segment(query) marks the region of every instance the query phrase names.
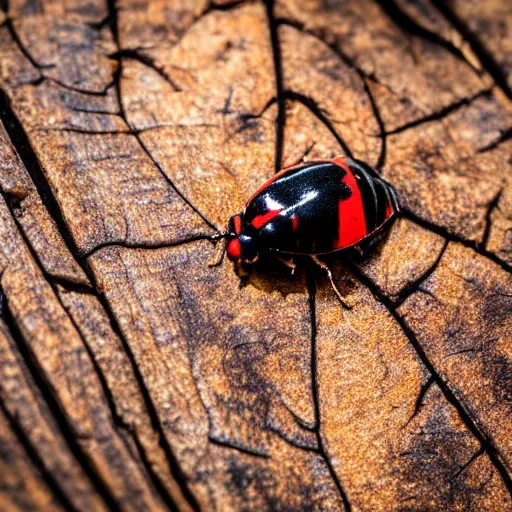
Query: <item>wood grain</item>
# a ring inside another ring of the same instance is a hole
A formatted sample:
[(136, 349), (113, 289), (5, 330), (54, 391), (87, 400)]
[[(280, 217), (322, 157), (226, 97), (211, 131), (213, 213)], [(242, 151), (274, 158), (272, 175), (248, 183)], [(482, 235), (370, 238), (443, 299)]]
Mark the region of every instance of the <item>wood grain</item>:
[[(510, 431), (512, 272), (512, 131), (510, 43), (512, 12), (503, 2), (371, 1), (238, 1), (92, 0), (85, 3), (54, 0), (0, 2), (0, 211), (0, 510), (205, 510), (504, 511), (512, 508), (512, 447)], [(326, 258), (350, 311), (342, 308), (322, 272), (301, 259), (293, 277), (276, 263), (239, 279), (227, 259), (217, 268), (208, 265), (218, 251), (214, 237), (257, 187), (283, 165), (299, 159), (326, 159), (344, 152), (371, 163), (396, 189), (404, 212), (368, 259), (339, 253)]]

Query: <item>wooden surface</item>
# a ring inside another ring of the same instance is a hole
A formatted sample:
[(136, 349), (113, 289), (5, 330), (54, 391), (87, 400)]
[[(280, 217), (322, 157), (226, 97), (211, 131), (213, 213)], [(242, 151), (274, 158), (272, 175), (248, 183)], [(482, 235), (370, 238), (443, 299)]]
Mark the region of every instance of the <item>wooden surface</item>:
[[(130, 0), (4, 0), (0, 5), (0, 267), (2, 298), (0, 321), (0, 511), (17, 510), (203, 510), (512, 511), (512, 277), (512, 9), (509, 1), (277, 0), (274, 5), (248, 1)], [(405, 213), (369, 260), (360, 263), (337, 255), (328, 259), (351, 311), (341, 309), (325, 278), (304, 261), (295, 276), (256, 271), (242, 284), (227, 260), (219, 269), (207, 266), (216, 251), (211, 238), (265, 179), (309, 150), (308, 159), (351, 153), (375, 166), (396, 188)]]

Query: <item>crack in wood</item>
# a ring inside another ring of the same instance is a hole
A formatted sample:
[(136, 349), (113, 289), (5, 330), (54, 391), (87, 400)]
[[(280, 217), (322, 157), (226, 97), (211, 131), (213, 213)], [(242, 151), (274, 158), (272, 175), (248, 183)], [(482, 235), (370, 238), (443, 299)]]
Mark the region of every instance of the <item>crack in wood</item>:
[(274, 0), (264, 0), (266, 8), (267, 18), (270, 34), (270, 38), (274, 68), (276, 92), (278, 111), (276, 119), (276, 129), (275, 152), (274, 161), (276, 173), (280, 171), (283, 163), (284, 134), (286, 123), (286, 105), (284, 91), (284, 83), (281, 46), (279, 41), (278, 30), (279, 26), (274, 13)]
[[(140, 456), (145, 469), (149, 478), (149, 483), (155, 487), (160, 493), (164, 502), (170, 510), (177, 510), (173, 501), (162, 482), (154, 471), (144, 451), (141, 443), (131, 425), (127, 424), (118, 413), (116, 403), (105, 376), (101, 367), (98, 362), (94, 353), (71, 313), (62, 301), (59, 291), (56, 287), (56, 280), (46, 272), (37, 254), (30, 243), (21, 227), (12, 210), (12, 207), (4, 196), (19, 233), (23, 240), (25, 245), (51, 288), (58, 303), (66, 313), (73, 327), (77, 333), (83, 345), (92, 364), (94, 370), (99, 380), (102, 391), (108, 405), (114, 426), (118, 429), (125, 431), (133, 440)], [(123, 435), (119, 435), (120, 439), (124, 443), (128, 453), (132, 456), (132, 451)], [(99, 298), (95, 290), (86, 288), (85, 292)], [(66, 289), (69, 289), (70, 283), (66, 282)], [(135, 463), (138, 464), (138, 460), (134, 459)], [(79, 289), (84, 289), (82, 285)]]
[(208, 441), (213, 444), (219, 446), (235, 450), (245, 454), (266, 459), (270, 459), (270, 455), (262, 451), (258, 451), (250, 448), (239, 443), (227, 440), (223, 440), (214, 436), (211, 433), (208, 437)]
[(464, 463), (461, 467), (452, 477), (451, 482), (454, 482), (469, 466), (475, 462), (477, 458), (478, 458), (485, 453), (485, 449), (483, 447), (479, 447), (481, 448), (475, 452), (466, 463)]
[[(275, 161), (275, 171), (277, 172), (281, 169), (284, 143), (284, 133), (286, 121), (286, 100), (298, 101), (302, 103), (329, 129), (340, 145), (350, 155), (348, 147), (336, 131), (326, 116), (313, 99), (298, 93), (284, 89), (282, 65), (282, 55), (278, 32), (280, 21), (275, 18), (273, 0), (266, 0), (265, 4), (267, 9), (267, 17), (270, 31), (276, 81), (276, 90), (278, 106), (278, 115), (276, 121)], [(324, 448), (320, 430), (320, 410), (318, 400), (316, 346), (316, 306), (315, 302), (316, 290), (313, 271), (309, 266), (307, 274), (311, 328), (311, 381), (315, 422), (314, 426), (309, 430), (315, 434), (318, 448), (310, 451), (315, 451), (322, 458), (337, 489), (339, 495), (347, 512), (351, 511), (351, 505), (338, 477)], [(295, 446), (283, 436), (279, 436), (284, 440)], [(306, 155), (311, 150), (312, 146), (306, 150)]]
[[(377, 123), (380, 131), (378, 135), (381, 139), (381, 149), (375, 167), (376, 169), (380, 169), (385, 165), (386, 153), (386, 131), (380, 110), (368, 84), (368, 79), (379, 85), (382, 85), (374, 75), (365, 73), (362, 69), (358, 67), (352, 59), (343, 53), (336, 42), (329, 43), (320, 35), (306, 28), (304, 24), (297, 21), (281, 17), (276, 20), (277, 25), (283, 25), (292, 27), (299, 31), (309, 35), (313, 37), (326, 46), (346, 65), (357, 73), (361, 79), (363, 83), (364, 90), (368, 97)], [(325, 113), (316, 103), (313, 98), (302, 97), (314, 105), (312, 105), (324, 118), (320, 118), (310, 106), (304, 103), (331, 132), (345, 152), (348, 156), (352, 156), (348, 146), (337, 132)], [(285, 96), (287, 91), (282, 92)]]
[[(50, 470), (46, 466), (39, 454), (36, 447), (32, 443), (19, 423), (16, 415), (12, 415), (7, 408), (0, 393), (0, 410), (7, 420), (14, 434), (23, 448), (34, 466), (40, 473), (43, 479), (53, 493), (56, 499), (62, 506), (66, 510), (72, 512), (78, 512), (78, 510), (74, 505)], [(7, 331), (6, 335), (13, 339), (12, 335), (6, 324), (5, 328)]]
[(44, 77), (44, 79), (54, 83), (63, 88), (73, 92), (80, 93), (86, 95), (98, 97), (104, 97), (108, 95), (108, 91), (115, 85), (114, 81), (109, 82), (102, 90), (90, 90), (69, 85), (59, 80), (52, 77)]
[[(184, 128), (207, 127), (218, 127), (218, 124), (210, 123), (164, 123), (139, 129), (132, 129), (128, 127), (126, 130), (115, 129), (111, 130), (91, 130), (79, 128), (65, 127), (50, 127), (34, 128), (33, 132), (50, 132), (75, 133), (89, 135), (131, 135), (135, 136), (154, 130), (171, 127), (172, 128)], [(81, 111), (94, 114), (99, 113), (120, 117), (122, 118), (121, 113), (98, 112), (83, 110)], [(254, 118), (259, 117), (256, 115), (246, 114), (247, 118)]]
[[(106, 298), (103, 294), (98, 294), (98, 298), (110, 321), (112, 328), (118, 336), (129, 359), (148, 412), (151, 422), (160, 439), (160, 443), (165, 454), (173, 476), (180, 488), (184, 497), (192, 509), (196, 511), (200, 509), (198, 501), (189, 487), (189, 483), (183, 472), (168, 440), (165, 435), (162, 423), (145, 382), (129, 344), (115, 318)], [(211, 222), (206, 219), (181, 193), (170, 179), (153, 158), (150, 152), (143, 142), (139, 135), (135, 135), (137, 140), (142, 148), (168, 183), (184, 201), (188, 205), (213, 229), (218, 232)], [(116, 0), (107, 0), (111, 31), (118, 50), (121, 50), (119, 39), (118, 28)], [(125, 112), (122, 100), (120, 83), (122, 71), (122, 57), (113, 79), (121, 116), (127, 126), (131, 128)]]
[(173, 88), (175, 92), (182, 92), (183, 90), (172, 78), (165, 70), (163, 67), (157, 65), (154, 59), (150, 56), (141, 52), (140, 50), (132, 49), (122, 49), (108, 56), (111, 58), (120, 61), (121, 59), (134, 60), (152, 69), (169, 84)]
[(319, 400), (319, 390), (317, 360), (317, 332), (316, 309), (316, 284), (313, 265), (309, 265), (307, 277), (311, 323), (311, 360), (310, 364), (311, 372), (311, 383), (315, 423), (314, 432), (317, 438), (318, 452), (324, 461), (335, 484), (342, 501), (347, 512), (351, 511), (352, 507), (347, 495), (327, 453), (324, 445), (321, 430), (321, 412)]
[(491, 216), (493, 212), (496, 208), (503, 193), (503, 188), (501, 188), (493, 199), (489, 204), (486, 214), (485, 219), (485, 226), (484, 233), (482, 237), (482, 241), (479, 244), (481, 248), (485, 249), (488, 243), (491, 229), (492, 227), (492, 221)]
[(454, 234), (448, 231), (445, 227), (439, 226), (419, 216), (408, 209), (402, 207), (401, 215), (418, 225), (432, 232), (437, 234), (450, 241), (459, 243), (473, 250), (498, 265), (509, 273), (512, 273), (512, 266), (493, 253), (484, 248), (477, 242), (465, 239)]
[(479, 428), (465, 407), (458, 399), (448, 384), (441, 376), (429, 358), (413, 332), (403, 317), (399, 314), (394, 305), (379, 289), (372, 281), (368, 278), (354, 265), (347, 261), (345, 263), (349, 269), (355, 276), (373, 295), (388, 311), (398, 324), (425, 367), (441, 390), (447, 401), (455, 407), (459, 416), (467, 428), (478, 441), (489, 457), (493, 465), (500, 475), (510, 495), (512, 496), (512, 479), (502, 461), (499, 453), (488, 434)]
[(490, 151), (497, 148), (498, 146), (507, 141), (512, 139), (512, 127), (504, 131), (497, 139), (486, 146), (485, 146), (481, 148), (476, 152), (482, 153)]
[(450, 24), (469, 44), (472, 50), (479, 60), (483, 67), (493, 79), (498, 87), (501, 89), (508, 99), (512, 100), (512, 90), (509, 86), (505, 74), (492, 54), (474, 32), (468, 26), (464, 20), (459, 17), (446, 1), (439, 0), (430, 0), (432, 4), (444, 17)]
[(419, 289), (422, 283), (423, 283), (432, 275), (439, 265), (447, 249), (449, 244), (449, 240), (445, 239), (444, 244), (439, 253), (436, 259), (432, 265), (418, 278), (400, 291), (394, 303), (395, 308), (398, 308), (409, 297)]
[(21, 122), (14, 112), (7, 95), (1, 88), (0, 90), (0, 118), (12, 142), (31, 178), (34, 184), (43, 204), (51, 217), (54, 221), (63, 240), (73, 257), (78, 261), (79, 255), (79, 251), (73, 238), (66, 224), (62, 210), (47, 179), (38, 159), (34, 149), (31, 144)]
[(40, 391), (47, 405), (59, 428), (59, 431), (77, 462), (83, 469), (95, 489), (108, 507), (115, 512), (122, 512), (114, 496), (108, 486), (97, 472), (97, 470), (82, 449), (61, 405), (55, 396), (51, 385), (43, 373), (36, 360), (28, 344), (21, 333), (11, 312), (7, 301), (4, 314), (4, 320), (15, 343), (30, 373), (31, 377)]
[(420, 391), (416, 400), (414, 409), (411, 415), (407, 421), (402, 428), (404, 428), (408, 426), (412, 420), (416, 417), (420, 410), (423, 405), (423, 402), (427, 392), (435, 382), (433, 377), (434, 376), (430, 375), (426, 382), (422, 385)]
[(153, 245), (145, 244), (133, 244), (121, 242), (109, 242), (103, 243), (95, 247), (80, 258), (84, 263), (92, 256), (103, 249), (111, 247), (118, 247), (128, 249), (136, 249), (153, 250), (178, 247), (187, 244), (203, 240), (207, 240), (215, 243), (220, 239), (222, 235), (199, 234), (188, 238), (182, 239), (178, 241), (170, 243), (165, 242)]
[(427, 123), (440, 120), (446, 117), (464, 107), (471, 105), (476, 100), (483, 97), (489, 97), (492, 92), (492, 88), (488, 88), (481, 91), (468, 98), (463, 98), (445, 107), (440, 110), (423, 117), (404, 124), (386, 133), (388, 136), (397, 134), (405, 131), (411, 128)]
[(285, 99), (298, 102), (302, 104), (309, 109), (314, 116), (321, 122), (322, 122), (335, 138), (336, 140), (347, 156), (352, 157), (352, 153), (347, 144), (338, 133), (330, 119), (327, 116), (325, 112), (317, 103), (313, 98), (291, 90), (285, 90), (283, 93)]
[(418, 23), (401, 9), (394, 0), (374, 0), (374, 2), (380, 6), (382, 10), (398, 28), (407, 34), (421, 38), (426, 41), (436, 44), (440, 46), (462, 61), (469, 65), (475, 72), (475, 68), (467, 61), (462, 52), (449, 41), (445, 39), (436, 33), (422, 26)]
[[(198, 208), (194, 206), (188, 198), (182, 193), (153, 156), (150, 150), (144, 142), (137, 131), (131, 125), (125, 112), (121, 95), (121, 90), (120, 83), (122, 75), (122, 64), (123, 58), (120, 56), (118, 67), (114, 75), (114, 85), (117, 95), (120, 112), (120, 116), (130, 131), (135, 137), (140, 147), (149, 158), (164, 179), (178, 195), (203, 221), (209, 227), (220, 235), (221, 232)], [(112, 13), (112, 17), (117, 16), (114, 5), (116, 0), (107, 0)], [(117, 38), (117, 30), (112, 29), (119, 51), (121, 51)]]
[(286, 435), (286, 433), (274, 426), (269, 424), (266, 425), (268, 430), (274, 433), (283, 440), (289, 444), (299, 449), (315, 453), (321, 456), (318, 446), (313, 446), (302, 443), (291, 437)]
[(43, 65), (37, 62), (22, 42), (15, 28), (11, 18), (7, 17), (4, 23), (13, 41), (19, 49), (23, 55), (30, 63), (34, 67), (40, 71), (46, 69), (56, 68), (54, 64)]

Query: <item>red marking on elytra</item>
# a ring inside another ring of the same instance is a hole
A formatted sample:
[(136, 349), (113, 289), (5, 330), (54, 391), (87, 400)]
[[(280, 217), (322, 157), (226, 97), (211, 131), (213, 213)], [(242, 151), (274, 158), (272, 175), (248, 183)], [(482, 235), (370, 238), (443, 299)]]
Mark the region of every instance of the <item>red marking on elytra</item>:
[(280, 210), (270, 210), (264, 214), (256, 216), (251, 222), (253, 226), (257, 229), (259, 229), (269, 222), (278, 215), (282, 211)]
[(344, 156), (341, 156), (334, 158), (332, 161), (344, 169), (348, 174), (352, 174), (349, 167), (345, 164), (345, 158)]
[(236, 238), (229, 241), (227, 248), (227, 252), (228, 256), (231, 260), (237, 260), (240, 258), (241, 254), (241, 248), (240, 241)]
[(394, 211), (393, 204), (392, 206), (391, 202), (388, 202), (386, 206), (385, 213), (385, 218), (386, 220), (390, 218), (393, 215)]
[(235, 233), (238, 235), (241, 234), (242, 229), (241, 228), (241, 219), (240, 215), (236, 215), (233, 220), (234, 224)]
[(291, 220), (292, 231), (294, 232), (298, 229), (299, 223), (299, 219), (296, 213), (292, 215)]
[(347, 174), (343, 177), (342, 182), (346, 184), (351, 191), (350, 198), (339, 200), (338, 205), (338, 236), (334, 243), (334, 249), (340, 249), (354, 245), (367, 235), (367, 231), (362, 196), (355, 178), (351, 170), (344, 162), (344, 157), (339, 157), (332, 160), (345, 170)]

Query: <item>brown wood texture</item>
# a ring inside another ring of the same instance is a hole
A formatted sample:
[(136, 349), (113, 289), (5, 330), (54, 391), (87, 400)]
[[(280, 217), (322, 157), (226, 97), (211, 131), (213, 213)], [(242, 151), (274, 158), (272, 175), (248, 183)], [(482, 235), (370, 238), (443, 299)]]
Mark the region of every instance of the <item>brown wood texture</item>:
[[(272, 2), (216, 0), (2, 0), (0, 16), (0, 510), (149, 511), (171, 510), (238, 511), (344, 510), (363, 511), (510, 511), (512, 504), (512, 6), (509, 1), (366, 0), (276, 0)], [(283, 164), (300, 158), (329, 158), (343, 152), (370, 162), (396, 189), (405, 212), (369, 259), (358, 262), (337, 254), (326, 259), (351, 310), (342, 309), (325, 277), (304, 260), (295, 274), (256, 271), (241, 282), (228, 261), (213, 269), (208, 264), (217, 251), (212, 238), (258, 186)]]

